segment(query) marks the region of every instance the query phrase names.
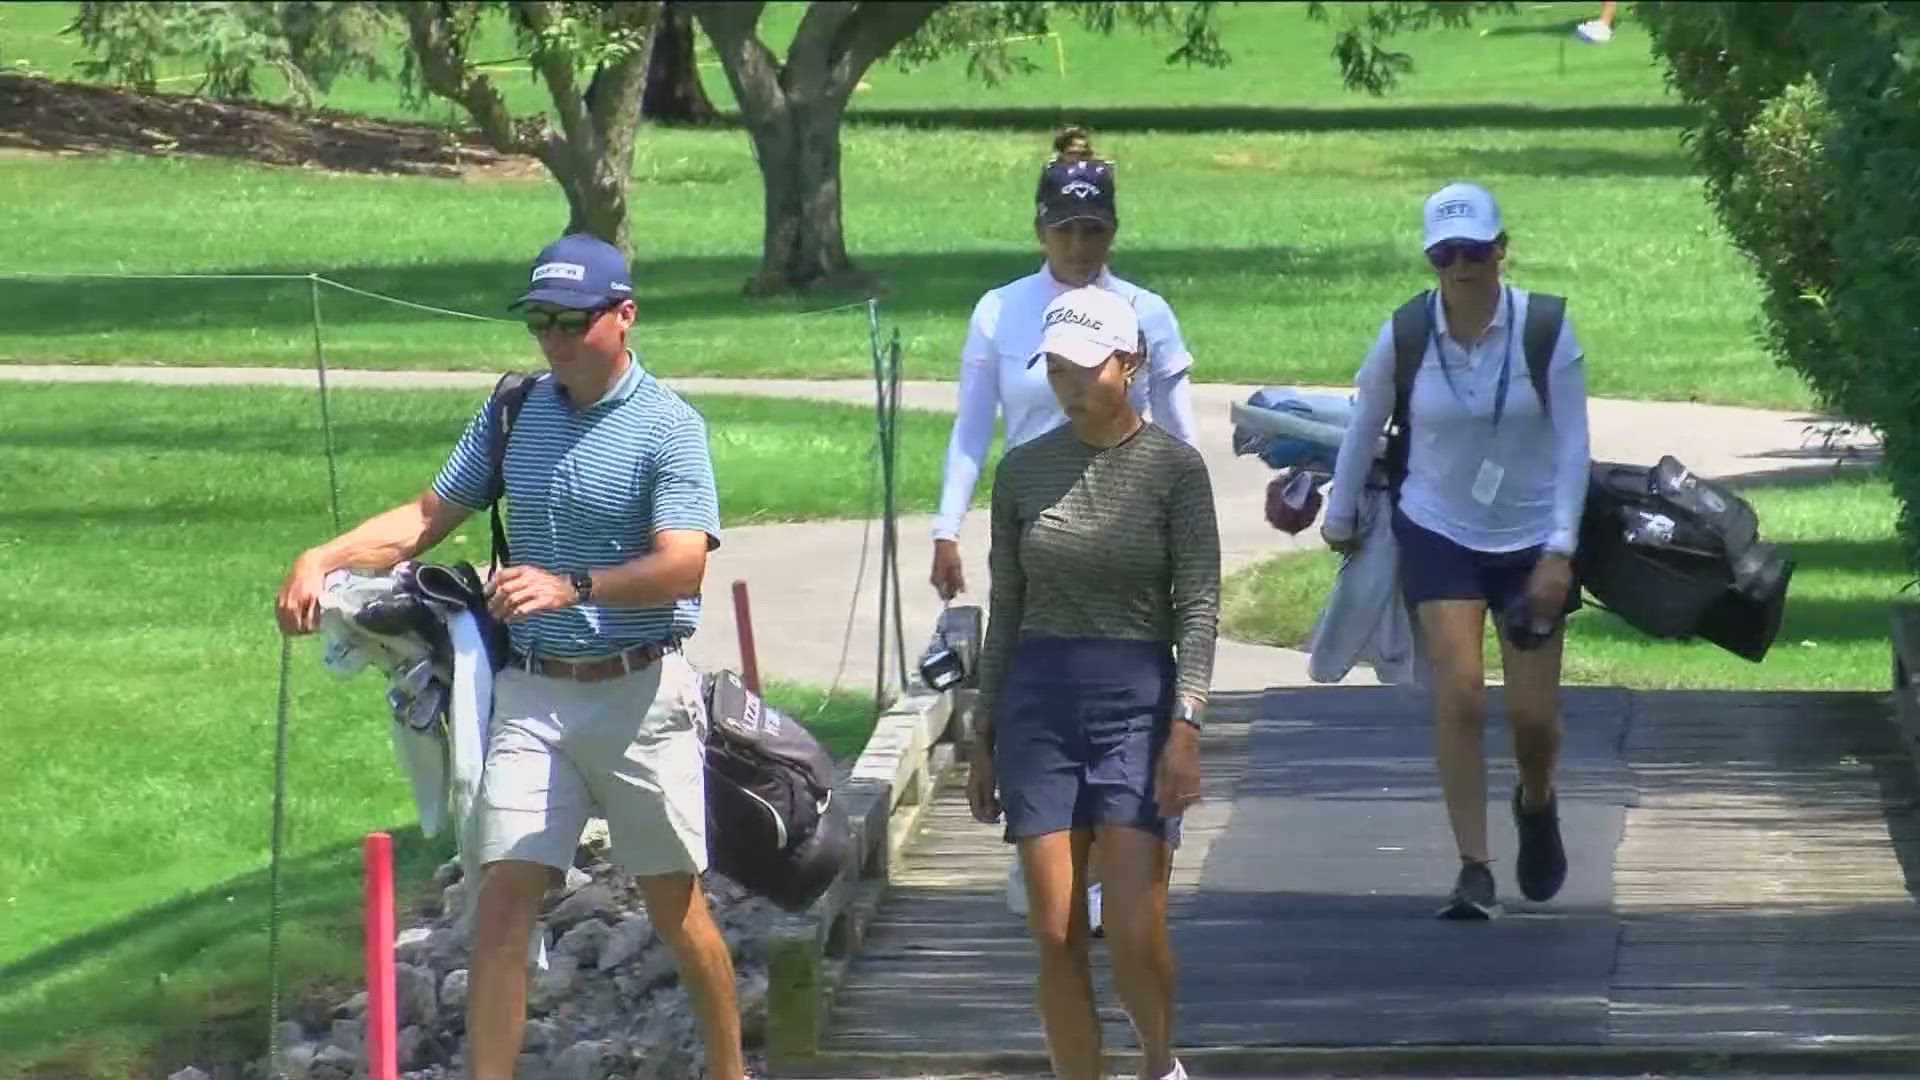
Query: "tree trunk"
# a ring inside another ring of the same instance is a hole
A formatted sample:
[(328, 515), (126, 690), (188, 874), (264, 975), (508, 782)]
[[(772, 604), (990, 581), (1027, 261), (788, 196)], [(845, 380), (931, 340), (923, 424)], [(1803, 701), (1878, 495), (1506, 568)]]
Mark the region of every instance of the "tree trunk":
[(763, 256), (758, 273), (745, 284), (748, 295), (871, 288), (872, 279), (856, 270), (847, 256), (843, 235), (840, 172), (840, 122), (852, 89), (872, 63), (916, 30), (942, 5), (938, 2), (809, 3), (783, 63), (759, 37), (756, 28), (765, 4), (705, 0), (688, 5), (714, 46), (751, 135), (763, 180), (764, 200)]
[(682, 3), (667, 0), (655, 38), (641, 107), (644, 120), (670, 124), (708, 124), (718, 120), (719, 115), (704, 91), (696, 58), (696, 37), (693, 16)]
[(745, 286), (748, 295), (765, 296), (791, 291), (852, 289), (870, 283), (851, 263), (844, 245), (840, 160), (840, 123), (843, 104), (836, 100), (810, 102), (788, 98), (787, 109), (750, 129), (763, 177), (764, 205), (763, 254), (759, 273)]
[[(629, 252), (630, 235), (627, 200), (628, 184), (617, 172), (620, 162), (601, 160), (585, 176), (569, 155), (562, 154), (545, 161), (566, 195), (568, 207), (567, 234), (585, 232), (606, 241), (624, 252)], [(625, 164), (630, 167), (630, 154)]]

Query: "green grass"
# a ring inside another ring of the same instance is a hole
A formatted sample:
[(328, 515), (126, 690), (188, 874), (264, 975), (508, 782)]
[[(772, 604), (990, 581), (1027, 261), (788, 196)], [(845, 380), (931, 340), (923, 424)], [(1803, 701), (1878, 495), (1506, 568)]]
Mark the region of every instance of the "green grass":
[[(9, 688), (5, 739), (0, 742), (0, 1047), (0, 1076), (22, 1076), (30, 1062), (54, 1059), (80, 1076), (124, 1076), (263, 1037), (265, 882), (279, 647), (270, 601), (289, 557), (330, 530), (313, 394), (294, 390), (23, 386), (0, 397), (0, 611), (0, 678)], [(379, 681), (368, 674), (344, 683), (322, 670), (313, 638), (292, 649), (287, 975), (300, 996), (327, 997), (356, 972), (357, 838), (371, 829), (396, 828), (402, 879), (415, 892), (444, 850), (409, 828), (410, 800), (389, 748)], [(725, 524), (865, 514), (869, 413), (859, 407), (718, 397), (696, 399), (710, 424)], [(333, 395), (344, 514), (352, 520), (416, 493), (431, 477), (480, 395), (471, 392), (351, 391)], [(871, 726), (871, 704), (858, 693), (782, 684), (769, 697), (811, 725), (837, 755), (856, 753)], [(916, 413), (902, 424), (903, 487), (929, 504), (938, 454), (945, 419)], [(485, 518), (476, 514), (434, 558), (485, 559)]]
[[(1512, 277), (1523, 285), (1571, 293), (1596, 395), (1805, 407), (1798, 378), (1766, 361), (1753, 336), (1757, 287), (1713, 220), (1677, 136), (1682, 119), (1634, 23), (1606, 47), (1583, 46), (1565, 32), (1590, 4), (1533, 5), (1478, 32), (1440, 32), (1409, 42), (1421, 65), (1399, 93), (1375, 100), (1340, 89), (1323, 27), (1306, 24), (1298, 5), (1241, 5), (1222, 11), (1235, 64), (1221, 71), (1164, 67), (1165, 41), (1061, 30), (1068, 76), (1055, 73), (1051, 43), (1020, 45), (1047, 69), (988, 89), (967, 82), (959, 59), (907, 75), (882, 64), (849, 113), (843, 161), (847, 241), (859, 261), (888, 281), (882, 316), (902, 332), (909, 377), (952, 378), (967, 313), (981, 291), (1038, 266), (1026, 208), (1051, 127), (1068, 118), (1093, 125), (1098, 149), (1121, 164), (1125, 219), (1114, 268), (1170, 297), (1207, 381), (1345, 383), (1390, 306), (1430, 279), (1413, 238), (1420, 198), (1447, 180), (1474, 176), (1501, 196), (1514, 239)], [(562, 223), (563, 203), (553, 184), (317, 174), (223, 160), (0, 158), (0, 201), (19, 209), (0, 271), (157, 273), (310, 272), (437, 305), (494, 315), (514, 292), (528, 256)], [(744, 132), (727, 126), (705, 131), (646, 129), (635, 162), (636, 274), (643, 346), (660, 370), (676, 374), (859, 376), (870, 370), (864, 312), (801, 315), (794, 301), (751, 302), (738, 295), (760, 249), (760, 182)], [(0, 289), (0, 362), (306, 364), (312, 345), (305, 283), (40, 280)], [(501, 367), (526, 353), (514, 328), (451, 320), (331, 293), (323, 299), (332, 361), (368, 367)], [(0, 8), (41, 28), (10, 48), (57, 67), (54, 7)], [(394, 88), (346, 81), (329, 104), (394, 113)], [(713, 71), (707, 87), (723, 109), (732, 96)], [(508, 85), (530, 102), (539, 92), (516, 74)]]
[[(1862, 471), (1812, 486), (1755, 488), (1745, 492), (1760, 517), (1763, 537), (1797, 562), (1780, 631), (1766, 659), (1756, 665), (1705, 642), (1676, 642), (1650, 639), (1611, 614), (1588, 607), (1570, 618), (1565, 668), (1568, 683), (1660, 688), (1885, 690), (1888, 681), (1888, 608), (1913, 575), (1904, 567), (1895, 533), (1897, 506), (1884, 479)], [(1334, 580), (1339, 558), (1324, 549), (1277, 557), (1231, 576), (1223, 585), (1222, 634), (1239, 640), (1295, 648), (1304, 642)], [(1489, 626), (1486, 645), (1488, 671), (1498, 672), (1498, 646)]]

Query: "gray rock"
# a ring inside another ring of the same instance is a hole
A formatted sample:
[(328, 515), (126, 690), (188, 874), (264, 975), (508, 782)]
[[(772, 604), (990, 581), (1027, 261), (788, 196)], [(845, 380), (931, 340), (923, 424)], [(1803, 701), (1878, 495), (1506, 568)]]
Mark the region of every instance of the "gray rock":
[(522, 1053), (517, 1060), (514, 1072), (514, 1080), (551, 1080), (552, 1074), (545, 1059), (539, 1055)]
[(427, 943), (427, 965), (438, 971), (448, 971), (465, 966), (469, 957), (469, 938), (466, 925), (464, 921), (434, 929)]
[(212, 1080), (209, 1075), (197, 1067), (193, 1066), (188, 1066), (168, 1076), (168, 1080)]
[(279, 1075), (286, 1080), (309, 1080), (320, 1048), (315, 1044), (303, 1042), (297, 1042), (283, 1045), (280, 1052)]
[(407, 1026), (400, 1032), (396, 1045), (397, 1066), (402, 1070), (413, 1070), (422, 1069), (434, 1064), (445, 1057), (445, 1048), (432, 1032), (419, 1026)]
[(449, 971), (441, 983), (439, 998), (442, 1009), (448, 1013), (463, 1014), (467, 1004), (469, 980), (469, 971), (465, 967)]
[(601, 1040), (589, 1040), (576, 1043), (563, 1051), (555, 1060), (552, 1071), (552, 1080), (607, 1080), (609, 1073), (608, 1044)]
[(526, 1052), (540, 1053), (551, 1049), (557, 1044), (559, 1036), (558, 1026), (549, 1020), (535, 1018), (527, 1021), (523, 1030), (522, 1049)]
[(598, 883), (588, 885), (571, 894), (557, 904), (547, 916), (546, 921), (549, 926), (564, 931), (589, 918), (598, 918), (609, 914), (615, 910), (615, 902), (611, 891), (607, 886)]
[(638, 956), (654, 936), (650, 922), (644, 914), (630, 913), (620, 917), (601, 945), (596, 965), (601, 971), (609, 971), (624, 965)]
[(592, 883), (593, 877), (582, 869), (575, 867), (569, 867), (565, 875), (565, 881), (560, 891), (562, 896), (568, 896)]
[(332, 1019), (337, 1020), (361, 1017), (365, 1014), (368, 1004), (368, 994), (363, 991), (354, 995), (333, 1010)]
[(764, 969), (739, 973), (736, 992), (741, 1019), (743, 1042), (749, 1045), (763, 1045), (765, 1039), (767, 1015), (768, 975)]
[(442, 915), (449, 918), (458, 918), (465, 912), (465, 881), (448, 885), (442, 892)]
[(333, 1025), (327, 1041), (332, 1044), (357, 1055), (362, 1051), (365, 1023), (363, 1018), (337, 1019)]
[(448, 860), (436, 868), (432, 879), (435, 886), (443, 889), (448, 886), (463, 879), (465, 869), (457, 856)]
[(553, 911), (547, 912), (547, 925), (560, 930), (572, 930), (577, 923), (609, 915), (615, 910), (612, 901), (612, 890), (596, 882), (553, 905)]
[(358, 1070), (359, 1058), (356, 1053), (335, 1045), (327, 1045), (322, 1048), (315, 1057), (310, 1073), (312, 1080), (347, 1080)]
[(583, 966), (591, 966), (596, 962), (611, 932), (606, 924), (596, 919), (589, 919), (579, 923), (561, 935), (553, 948), (556, 953), (570, 956), (580, 961)]
[(555, 955), (550, 957), (548, 970), (538, 973), (529, 989), (528, 1006), (530, 1013), (546, 1016), (559, 1008), (576, 990), (581, 980), (579, 962), (571, 956)]
[(436, 981), (432, 972), (426, 968), (409, 964), (396, 964), (395, 981), (398, 1022), (402, 1025), (422, 1025), (430, 1027), (438, 1023), (439, 1011)]
[(433, 930), (428, 927), (414, 927), (403, 931), (397, 935), (394, 950), (396, 961), (403, 964), (426, 965), (428, 961)]
[(276, 1027), (276, 1033), (279, 1044), (283, 1049), (305, 1042), (307, 1038), (305, 1026), (296, 1020), (283, 1020)]

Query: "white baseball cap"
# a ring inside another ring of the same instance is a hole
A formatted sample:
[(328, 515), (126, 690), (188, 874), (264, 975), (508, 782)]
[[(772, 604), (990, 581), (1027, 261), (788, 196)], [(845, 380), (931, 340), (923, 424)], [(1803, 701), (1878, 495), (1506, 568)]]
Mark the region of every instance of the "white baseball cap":
[(1450, 238), (1492, 242), (1503, 232), (1499, 210), (1492, 196), (1483, 187), (1461, 181), (1444, 187), (1427, 198), (1424, 210), (1424, 250)]
[(1139, 326), (1136, 312), (1125, 299), (1106, 289), (1090, 285), (1065, 292), (1054, 299), (1045, 310), (1042, 339), (1038, 349), (1028, 360), (1029, 367), (1051, 354), (1056, 354), (1083, 368), (1097, 368), (1117, 351), (1133, 353), (1139, 343)]

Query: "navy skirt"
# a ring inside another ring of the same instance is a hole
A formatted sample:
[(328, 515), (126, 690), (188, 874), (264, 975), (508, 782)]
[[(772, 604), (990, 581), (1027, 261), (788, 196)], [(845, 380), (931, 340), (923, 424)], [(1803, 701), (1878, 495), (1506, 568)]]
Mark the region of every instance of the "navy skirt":
[(1107, 825), (1133, 826), (1178, 843), (1178, 819), (1162, 818), (1155, 804), (1154, 771), (1169, 731), (1175, 695), (1175, 665), (1171, 645), (1161, 642), (1116, 639), (1027, 637), (1016, 644), (995, 704), (994, 764), (1008, 843), (1067, 829)]

